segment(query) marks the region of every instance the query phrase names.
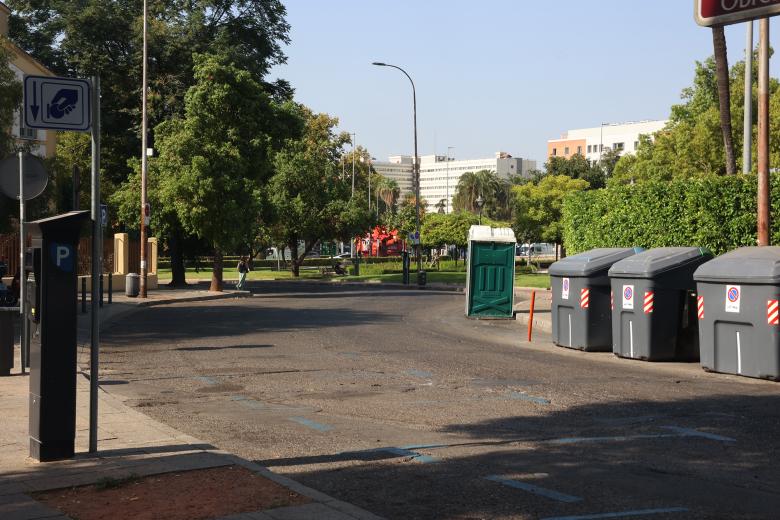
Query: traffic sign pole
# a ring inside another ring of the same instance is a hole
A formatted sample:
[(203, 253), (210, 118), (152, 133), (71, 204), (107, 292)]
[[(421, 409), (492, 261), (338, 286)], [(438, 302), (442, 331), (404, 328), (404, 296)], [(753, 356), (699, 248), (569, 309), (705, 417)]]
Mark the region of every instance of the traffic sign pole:
[(19, 162), (19, 180), (20, 184), (19, 193), (20, 208), (19, 229), (20, 234), (19, 277), (20, 297), (19, 305), (21, 317), (20, 330), (21, 371), (24, 375), (27, 361), (28, 345), (26, 315), (25, 316), (26, 304), (26, 296), (25, 257), (26, 219), (25, 208), (23, 152), (18, 152)]
[(102, 273), (102, 236), (100, 202), (100, 83), (98, 76), (93, 76), (92, 81), (92, 142), (91, 196), (92, 240), (91, 303), (91, 338), (90, 361), (90, 413), (89, 436), (89, 452), (94, 454), (97, 450), (98, 424), (98, 383), (99, 361), (99, 304), (100, 300), (99, 285), (99, 280)]

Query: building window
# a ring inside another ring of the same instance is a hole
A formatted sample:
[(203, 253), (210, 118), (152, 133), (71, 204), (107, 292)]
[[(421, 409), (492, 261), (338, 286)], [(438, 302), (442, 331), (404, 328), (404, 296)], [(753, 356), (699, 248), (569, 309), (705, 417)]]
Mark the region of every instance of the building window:
[(591, 153), (592, 149), (592, 145), (587, 145), (587, 153)]
[(640, 141), (635, 141), (634, 144), (634, 149), (635, 151), (638, 150), (639, 142)]
[(622, 142), (618, 142), (620, 143), (614, 143), (613, 148), (614, 150), (618, 151), (622, 151), (624, 148), (624, 143)]
[(553, 148), (552, 153), (553, 156), (557, 156), (557, 148)]
[(582, 154), (582, 146), (578, 146), (577, 149), (577, 154)]
[(21, 139), (36, 140), (38, 136), (37, 135), (37, 129), (28, 128), (23, 126), (19, 130), (19, 136)]
[(567, 147), (565, 147), (564, 151), (564, 155), (567, 156), (569, 155), (569, 148)]

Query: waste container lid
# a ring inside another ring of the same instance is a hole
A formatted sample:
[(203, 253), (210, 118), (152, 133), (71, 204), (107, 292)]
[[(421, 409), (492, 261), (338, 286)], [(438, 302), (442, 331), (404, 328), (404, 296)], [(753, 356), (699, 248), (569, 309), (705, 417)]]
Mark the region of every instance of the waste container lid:
[(701, 266), (694, 272), (694, 281), (733, 283), (776, 284), (780, 284), (780, 247), (763, 246), (765, 247), (744, 247), (728, 252)]
[(688, 265), (693, 262), (700, 262), (713, 258), (711, 252), (705, 248), (693, 247), (662, 247), (648, 250), (618, 261), (609, 270), (609, 276), (614, 277), (643, 278), (651, 278), (673, 269)]
[(615, 262), (643, 251), (642, 248), (634, 247), (636, 248), (599, 248), (568, 257), (552, 264), (548, 271), (550, 275), (583, 277), (592, 275), (600, 271), (608, 270)]
[(468, 241), (485, 242), (495, 242), (516, 243), (516, 240), (514, 232), (511, 228), (493, 228), (489, 226), (472, 225), (469, 230)]

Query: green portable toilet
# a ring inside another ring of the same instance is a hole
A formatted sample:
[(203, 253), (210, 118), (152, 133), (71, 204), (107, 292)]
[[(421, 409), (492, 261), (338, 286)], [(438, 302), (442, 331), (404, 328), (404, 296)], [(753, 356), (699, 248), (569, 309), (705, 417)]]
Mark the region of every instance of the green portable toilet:
[(513, 296), (515, 268), (515, 252), (516, 240), (512, 228), (494, 228), (474, 225), (469, 229), (468, 244), (468, 255), (466, 315), (471, 318), (485, 318), (490, 319), (513, 318)]

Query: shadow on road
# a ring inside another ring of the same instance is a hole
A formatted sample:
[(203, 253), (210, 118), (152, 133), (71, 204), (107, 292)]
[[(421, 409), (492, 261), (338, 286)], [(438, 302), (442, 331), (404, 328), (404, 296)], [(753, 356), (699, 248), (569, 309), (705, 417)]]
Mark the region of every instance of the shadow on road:
[[(776, 387), (754, 387), (770, 395), (722, 395), (666, 401), (646, 400), (589, 404), (550, 412), (538, 405), (529, 415), (503, 418), (469, 424), (452, 424), (440, 430), (450, 441), (434, 447), (387, 447), (370, 450), (257, 461), (272, 468), (282, 468), (292, 478), (389, 518), (540, 518), (682, 507), (689, 511), (654, 515), (649, 518), (773, 518), (780, 507), (780, 473), (776, 463), (780, 445), (777, 434), (780, 423), (780, 395), (771, 393)], [(529, 486), (542, 488), (550, 497), (527, 491)], [(527, 489), (511, 488), (513, 480)], [(485, 477), (499, 475), (499, 483)]]
[[(190, 339), (238, 336), (259, 332), (276, 332), (290, 330), (324, 329), (332, 327), (347, 327), (375, 323), (392, 324), (400, 321), (401, 316), (384, 312), (362, 311), (338, 307), (317, 307), (255, 306), (249, 301), (244, 305), (234, 303), (214, 305), (184, 304), (156, 307), (140, 311), (130, 320), (116, 323), (101, 337), (106, 344), (118, 346), (132, 344), (142, 349), (147, 343)], [(205, 350), (216, 348), (266, 348), (270, 346), (250, 345), (233, 345), (214, 347), (187, 347), (178, 350), (198, 349)], [(144, 323), (144, 328), (138, 328), (137, 323)]]

